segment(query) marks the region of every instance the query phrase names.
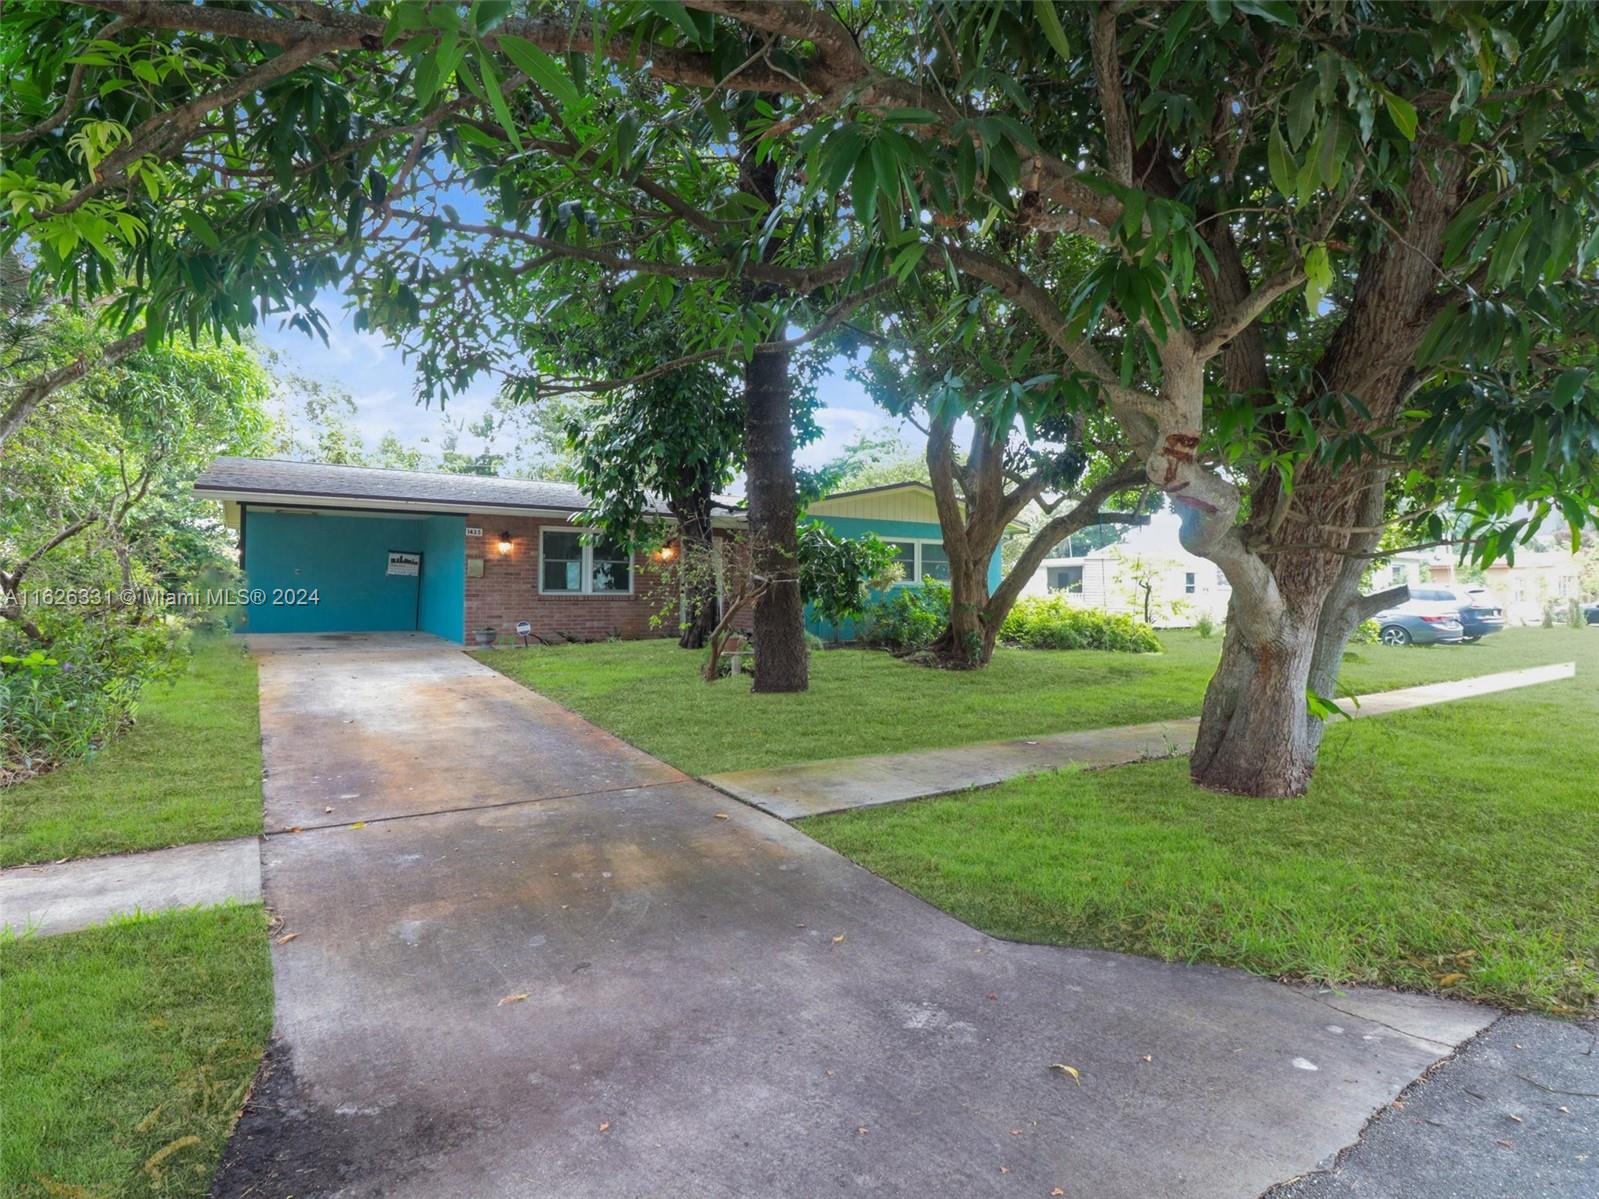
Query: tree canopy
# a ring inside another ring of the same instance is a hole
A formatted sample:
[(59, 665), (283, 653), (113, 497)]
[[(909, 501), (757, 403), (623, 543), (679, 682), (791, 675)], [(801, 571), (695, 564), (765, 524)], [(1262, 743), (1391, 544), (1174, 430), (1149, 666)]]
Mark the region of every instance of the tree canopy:
[(1035, 356), (988, 398), (998, 428), (1030, 405), (1110, 420), (1147, 480), (1177, 503), (1186, 547), (1215, 561), (1233, 587), (1232, 620), (1193, 762), (1196, 779), (1216, 787), (1295, 794), (1307, 784), (1321, 727), (1304, 694), (1330, 691), (1347, 635), (1367, 609), (1358, 578), (1388, 526), (1491, 559), (1558, 514), (1577, 533), (1599, 506), (1599, 386), (1595, 382), (1599, 16), (1594, 6), (1509, 0), (1467, 6), (1247, 0), (1149, 4), (863, 3), (844, 9), (762, 2), (340, 6), (19, 2), (6, 9), (8, 166), (0, 199), (66, 291), (107, 296), (118, 329), (238, 329), (270, 311), (315, 330), (317, 289), (350, 276), (365, 320), (415, 344), (428, 385), (448, 390), (492, 366), (462, 349), (450, 332), (490, 321), (519, 276), (535, 271), (579, 293), (599, 281), (640, 319), (665, 309), (687, 316), (683, 355), (750, 357), (779, 342), (824, 335), (879, 298), (939, 274), (987, 289), (1038, 336)]

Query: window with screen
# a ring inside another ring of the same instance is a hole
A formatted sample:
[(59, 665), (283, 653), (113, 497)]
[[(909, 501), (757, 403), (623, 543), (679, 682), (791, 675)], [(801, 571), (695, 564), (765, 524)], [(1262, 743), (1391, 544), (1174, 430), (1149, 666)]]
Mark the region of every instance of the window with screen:
[(1052, 568), (1050, 572), (1049, 589), (1053, 591), (1062, 591), (1070, 593), (1081, 593), (1083, 589), (1083, 566), (1072, 566), (1070, 567)]
[(946, 551), (941, 543), (928, 542), (921, 545), (921, 578), (947, 581), (951, 578), (950, 566)]
[(592, 591), (596, 593), (625, 593), (631, 591), (631, 556), (625, 547), (614, 541), (605, 538), (590, 548), (592, 564), (589, 574), (592, 584)]
[(900, 566), (902, 581), (912, 583), (917, 580), (916, 571), (916, 547), (915, 542), (888, 540), (887, 544), (893, 547), (895, 554), (894, 561)]
[(632, 590), (632, 556), (626, 546), (609, 539), (601, 539), (591, 545), (584, 544), (584, 534), (578, 530), (545, 528), (541, 533), (541, 558), (538, 589), (544, 594), (630, 594)]
[(544, 529), (541, 541), (541, 591), (561, 593), (580, 593), (583, 589), (583, 549), (580, 533), (573, 531)]

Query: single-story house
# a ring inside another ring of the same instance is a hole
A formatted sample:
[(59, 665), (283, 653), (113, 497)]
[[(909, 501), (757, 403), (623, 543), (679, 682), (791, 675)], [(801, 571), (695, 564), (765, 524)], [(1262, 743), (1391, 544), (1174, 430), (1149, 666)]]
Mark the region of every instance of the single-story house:
[[(562, 483), (224, 456), (215, 461), (194, 484), (196, 494), (222, 502), (226, 525), (237, 531), (248, 600), (242, 607), (241, 629), (261, 633), (422, 630), (456, 642), (470, 641), (479, 630), (493, 629), (501, 644), (516, 642), (516, 623), (527, 620), (534, 635), (551, 640), (676, 635), (669, 616), (678, 599), (652, 555), (601, 541), (585, 545), (581, 519), (589, 500), (577, 487)], [(873, 532), (897, 546), (906, 585), (949, 576), (931, 487), (916, 482), (838, 493), (810, 505), (809, 512), (848, 537)], [(727, 536), (735, 535), (747, 519), (736, 501), (720, 499), (712, 523)], [(807, 626), (820, 637), (832, 638), (833, 628), (813, 617)], [(998, 553), (990, 567), (991, 586), (999, 583)], [(670, 520), (663, 504), (653, 514)]]
[[(589, 502), (578, 488), (562, 483), (224, 456), (214, 462), (193, 485), (196, 494), (222, 501), (226, 524), (237, 531), (248, 596), (241, 615), (244, 632), (424, 631), (460, 643), (477, 630), (493, 628), (501, 643), (514, 643), (516, 622), (527, 620), (536, 635), (549, 639), (639, 638), (676, 632), (652, 620), (676, 601), (659, 587), (659, 565), (649, 555), (602, 541), (585, 545), (580, 519)], [(735, 503), (722, 501), (712, 523), (732, 530), (745, 522)]]
[(1219, 623), (1224, 620), (1231, 595), (1230, 585), (1216, 564), (1187, 552), (1179, 540), (1180, 520), (1174, 512), (1164, 510), (1151, 516), (1147, 524), (1133, 526), (1114, 542), (1079, 556), (1046, 558), (1023, 589), (1024, 596), (1062, 595), (1071, 605), (1144, 618), (1146, 610), (1152, 624), (1163, 627), (1187, 627), (1204, 615)]
[[(807, 506), (806, 515), (818, 519), (845, 537), (860, 537), (872, 532), (895, 547), (902, 577), (895, 587), (916, 586), (927, 580), (949, 581), (950, 572), (932, 486), (916, 480), (834, 493)], [(836, 630), (808, 607), (806, 629), (825, 640), (855, 640), (859, 632), (849, 620)], [(988, 580), (991, 591), (999, 586), (1002, 577), (1000, 552), (997, 548), (989, 564)]]

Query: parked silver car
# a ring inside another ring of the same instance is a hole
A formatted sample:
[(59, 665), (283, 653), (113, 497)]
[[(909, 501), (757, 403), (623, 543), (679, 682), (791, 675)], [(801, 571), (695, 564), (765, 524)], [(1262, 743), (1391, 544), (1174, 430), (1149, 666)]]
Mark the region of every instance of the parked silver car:
[(1506, 618), (1498, 601), (1487, 589), (1480, 587), (1450, 586), (1413, 587), (1410, 592), (1412, 601), (1432, 601), (1454, 606), (1462, 626), (1463, 640), (1473, 642), (1486, 635), (1501, 631), (1506, 627)]
[(1436, 600), (1412, 598), (1404, 603), (1378, 613), (1374, 618), (1378, 625), (1381, 643), (1392, 646), (1458, 643), (1466, 639), (1456, 604)]

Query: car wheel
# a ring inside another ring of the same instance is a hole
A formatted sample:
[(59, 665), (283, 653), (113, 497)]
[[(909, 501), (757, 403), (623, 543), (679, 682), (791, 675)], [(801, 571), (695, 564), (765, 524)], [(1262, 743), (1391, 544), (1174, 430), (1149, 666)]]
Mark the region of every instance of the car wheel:
[(1411, 643), (1412, 639), (1408, 631), (1401, 626), (1389, 625), (1380, 630), (1380, 639), (1383, 644), (1391, 646), (1403, 646)]

